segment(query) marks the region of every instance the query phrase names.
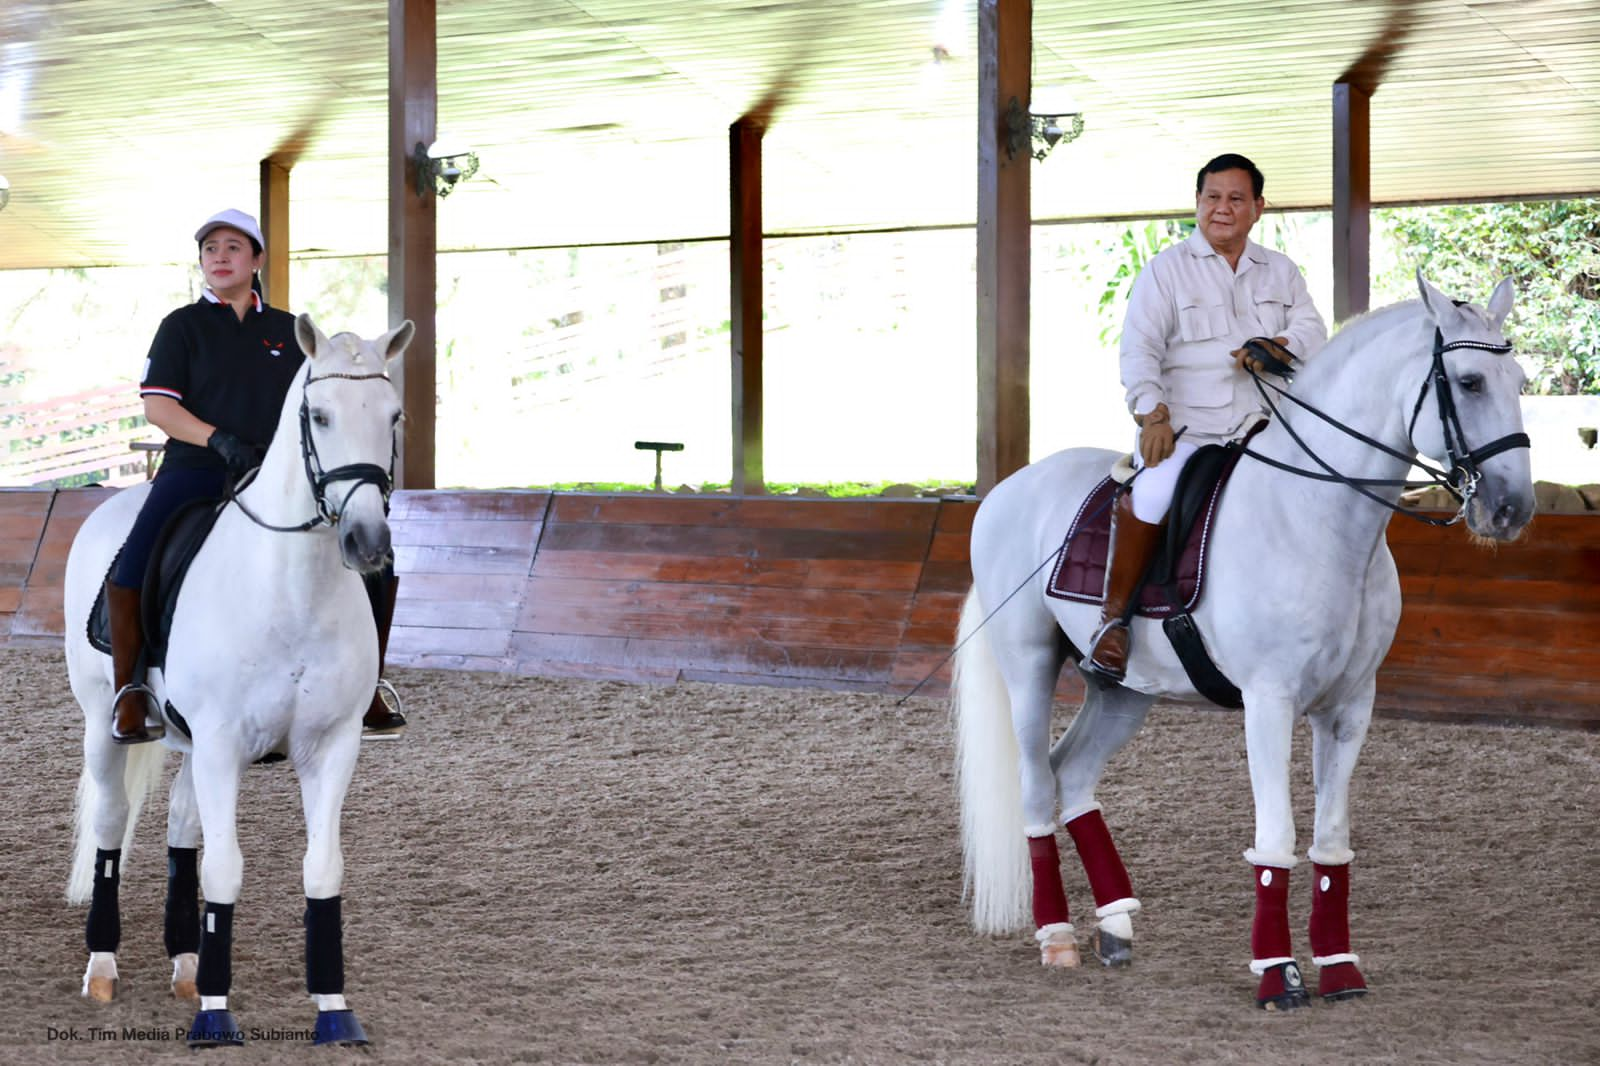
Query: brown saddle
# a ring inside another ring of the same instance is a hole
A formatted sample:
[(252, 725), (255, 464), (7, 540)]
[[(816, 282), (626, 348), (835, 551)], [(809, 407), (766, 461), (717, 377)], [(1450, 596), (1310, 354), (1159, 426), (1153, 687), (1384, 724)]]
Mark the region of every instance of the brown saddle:
[[(1239, 445), (1211, 445), (1198, 450), (1185, 467), (1176, 490), (1152, 569), (1141, 589), (1136, 614), (1150, 618), (1166, 618), (1191, 611), (1202, 595), (1209, 536), (1226, 482), (1243, 453)], [(1046, 587), (1047, 594), (1055, 598), (1096, 605), (1103, 603), (1113, 495), (1121, 487), (1109, 476), (1099, 482), (1080, 505), (1069, 528)]]

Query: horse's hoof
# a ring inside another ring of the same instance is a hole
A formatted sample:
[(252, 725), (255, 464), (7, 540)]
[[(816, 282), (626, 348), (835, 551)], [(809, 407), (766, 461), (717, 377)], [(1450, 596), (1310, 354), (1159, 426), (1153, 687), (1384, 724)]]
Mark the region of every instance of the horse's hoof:
[(1098, 960), (1106, 967), (1121, 967), (1130, 965), (1132, 960), (1132, 941), (1108, 932), (1102, 928), (1097, 928), (1091, 936), (1091, 949)]
[(370, 1043), (360, 1023), (351, 1009), (319, 1011), (315, 1024), (314, 1042), (317, 1045), (364, 1046)]
[(1081, 959), (1075, 935), (1070, 926), (1063, 925), (1040, 940), (1041, 964), (1048, 967), (1073, 968), (1080, 966)]
[(199, 1010), (187, 1034), (187, 1043), (191, 1047), (238, 1046), (244, 1044), (243, 1033), (231, 1012), (226, 1009), (216, 1010)]
[(172, 957), (173, 966), (172, 991), (175, 998), (186, 1000), (198, 1000), (199, 996), (196, 983), (198, 957), (196, 953), (181, 953)]
[(1291, 960), (1268, 968), (1262, 973), (1256, 998), (1259, 1008), (1269, 1011), (1286, 1011), (1309, 1006), (1310, 999), (1297, 965)]
[(118, 987), (118, 975), (114, 953), (98, 953), (91, 953), (90, 960), (85, 972), (81, 992), (82, 997), (98, 1003), (109, 1003), (114, 1001)]
[(1318, 995), (1326, 1001), (1333, 1002), (1359, 998), (1367, 994), (1367, 987), (1363, 977), (1353, 962), (1342, 962), (1319, 969)]

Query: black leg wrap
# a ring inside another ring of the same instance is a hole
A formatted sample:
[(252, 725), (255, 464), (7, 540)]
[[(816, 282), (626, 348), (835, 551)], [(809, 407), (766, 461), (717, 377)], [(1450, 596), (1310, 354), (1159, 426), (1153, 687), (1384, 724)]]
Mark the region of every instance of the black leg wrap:
[(197, 978), (197, 991), (202, 996), (226, 996), (231, 986), (231, 955), (234, 906), (206, 903), (201, 934)]
[(341, 896), (325, 899), (308, 899), (304, 920), (306, 935), (305, 955), (308, 994), (342, 995), (344, 989), (344, 974), (342, 941)]
[(118, 897), (120, 881), (120, 849), (110, 850), (96, 849), (91, 902), (86, 924), (86, 945), (89, 952), (116, 952), (120, 942), (120, 915)]
[(168, 879), (165, 905), (164, 944), (169, 958), (179, 954), (198, 952), (200, 943), (197, 849), (168, 847)]

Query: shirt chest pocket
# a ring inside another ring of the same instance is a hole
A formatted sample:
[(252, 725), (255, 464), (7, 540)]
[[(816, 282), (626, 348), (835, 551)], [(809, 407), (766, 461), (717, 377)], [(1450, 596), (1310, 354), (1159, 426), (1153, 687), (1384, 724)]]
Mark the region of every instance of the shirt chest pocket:
[(1264, 334), (1268, 336), (1281, 336), (1287, 326), (1290, 303), (1288, 293), (1276, 287), (1272, 287), (1256, 293), (1254, 297), (1254, 306), (1256, 317)]
[(1179, 293), (1177, 301), (1180, 339), (1184, 342), (1191, 343), (1221, 337), (1229, 333), (1229, 317), (1226, 307), (1208, 296), (1197, 294), (1187, 295)]

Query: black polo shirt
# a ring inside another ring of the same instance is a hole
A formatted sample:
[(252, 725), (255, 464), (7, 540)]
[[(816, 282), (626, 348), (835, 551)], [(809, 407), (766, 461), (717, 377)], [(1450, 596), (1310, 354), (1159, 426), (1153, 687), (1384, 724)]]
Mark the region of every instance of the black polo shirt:
[[(305, 358), (294, 337), (294, 315), (259, 303), (240, 321), (230, 304), (205, 298), (170, 313), (162, 322), (151, 346), (140, 388), (141, 397), (166, 396), (175, 399), (192, 415), (265, 449), (275, 433), (286, 394)], [(224, 466), (220, 457), (209, 449), (170, 438), (162, 465), (170, 467)]]

